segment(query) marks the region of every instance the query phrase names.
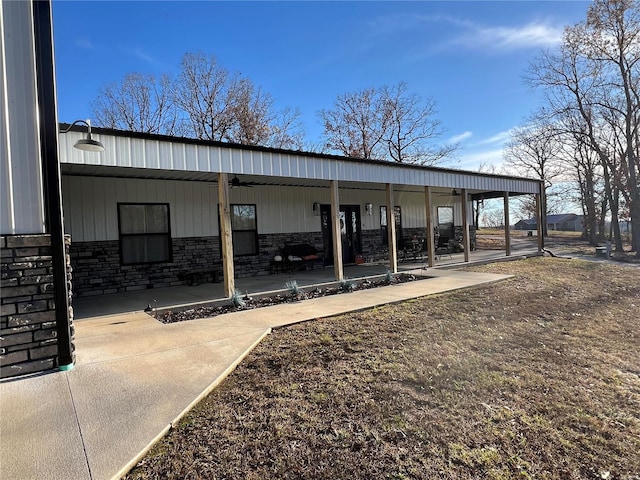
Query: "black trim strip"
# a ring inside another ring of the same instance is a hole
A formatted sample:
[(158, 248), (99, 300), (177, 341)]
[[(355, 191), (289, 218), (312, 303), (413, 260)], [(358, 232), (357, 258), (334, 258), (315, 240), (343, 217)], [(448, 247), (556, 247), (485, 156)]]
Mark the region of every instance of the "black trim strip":
[(56, 107), (55, 71), (54, 62), (53, 37), (51, 18), (51, 0), (32, 1), (35, 44), (35, 53), (41, 150), (41, 159), (43, 170), (46, 230), (50, 233), (54, 290), (55, 313), (58, 347), (57, 366), (68, 366), (75, 363), (70, 325), (66, 259), (64, 236), (60, 165), (58, 159), (58, 127)]

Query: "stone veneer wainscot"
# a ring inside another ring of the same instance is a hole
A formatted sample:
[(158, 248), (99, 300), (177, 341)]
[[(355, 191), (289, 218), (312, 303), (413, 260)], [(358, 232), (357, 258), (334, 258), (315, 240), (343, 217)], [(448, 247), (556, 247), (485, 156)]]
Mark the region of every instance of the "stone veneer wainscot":
[[(54, 297), (54, 289), (50, 242), (50, 235), (12, 235), (0, 237), (1, 265), (0, 345), (0, 377), (4, 378), (47, 370), (57, 367), (58, 345)], [(70, 237), (65, 237), (65, 249), (69, 251)], [(68, 279), (72, 278), (67, 254)], [(73, 344), (74, 331), (71, 323), (71, 336)], [(70, 305), (69, 319), (73, 318)], [(71, 297), (71, 282), (69, 281), (69, 293)]]

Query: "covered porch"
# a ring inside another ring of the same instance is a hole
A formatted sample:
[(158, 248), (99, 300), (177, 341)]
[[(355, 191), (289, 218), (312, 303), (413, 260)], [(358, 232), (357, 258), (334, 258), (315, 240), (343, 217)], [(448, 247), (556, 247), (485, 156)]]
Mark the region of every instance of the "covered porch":
[[(292, 251), (318, 251), (320, 269), (301, 275), (293, 268), (300, 286), (370, 276), (349, 271), (369, 269), (371, 276), (402, 271), (412, 262), (430, 268), (448, 263), (469, 263), (475, 254), (473, 201), (499, 197), (504, 200), (505, 248), (499, 256), (511, 256), (509, 227), (509, 197), (520, 195), (534, 195), (541, 213), (540, 181), (488, 174), (307, 153), (101, 129), (93, 131), (106, 146), (99, 158), (71, 148), (82, 132), (72, 130), (60, 136), (65, 229), (71, 236), (74, 303), (80, 316), (84, 298), (139, 292), (148, 300), (162, 301), (154, 292), (220, 278), (222, 284), (212, 284), (218, 298), (229, 298), (234, 292), (282, 290), (283, 275), (292, 269), (277, 269), (277, 262), (309, 261), (304, 253), (290, 255)], [(542, 250), (542, 236), (538, 235), (537, 251)]]
[[(74, 300), (74, 317), (79, 321), (100, 316), (120, 314), (143, 310), (148, 307), (158, 311), (174, 310), (182, 310), (204, 306), (229, 303), (229, 297), (225, 295), (223, 283), (204, 282), (193, 286), (185, 285), (144, 290), (140, 290), (89, 297), (81, 297)], [(502, 251), (488, 250), (471, 252), (469, 262), (465, 262), (464, 253), (455, 253), (439, 256), (434, 267), (428, 267), (427, 258), (415, 259), (410, 258), (398, 264), (398, 273), (412, 274), (418, 277), (437, 277), (447, 270), (461, 268), (465, 266), (525, 258), (540, 255), (535, 245), (530, 242), (520, 242), (513, 246), (513, 255), (507, 258)], [(339, 283), (335, 280), (332, 268), (319, 269), (298, 271), (262, 276), (241, 278), (236, 280), (236, 288), (241, 292), (254, 298), (279, 294), (286, 295), (287, 289), (285, 284), (292, 279), (304, 290), (310, 290), (317, 287), (322, 288)], [(389, 268), (384, 262), (344, 266), (345, 279), (356, 282), (385, 276)]]

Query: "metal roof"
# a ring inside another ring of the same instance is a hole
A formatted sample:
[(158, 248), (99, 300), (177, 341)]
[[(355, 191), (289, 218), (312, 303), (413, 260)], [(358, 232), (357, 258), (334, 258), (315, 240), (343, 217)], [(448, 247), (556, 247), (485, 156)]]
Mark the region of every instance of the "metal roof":
[(92, 128), (92, 136), (105, 144), (105, 152), (98, 154), (85, 152), (72, 148), (73, 144), (84, 135), (81, 128), (73, 128), (70, 132), (59, 136), (61, 162), (64, 174), (114, 176), (148, 178), (168, 178), (199, 181), (215, 181), (216, 174), (221, 172), (244, 176), (243, 180), (282, 185), (326, 185), (327, 180), (337, 180), (362, 187), (373, 188), (389, 183), (399, 186), (419, 188), (427, 185), (446, 189), (465, 188), (471, 192), (500, 192), (507, 191), (513, 194), (539, 193), (541, 183), (537, 180), (436, 167), (402, 164), (376, 160), (366, 160), (308, 152), (294, 151), (192, 139), (97, 128)]

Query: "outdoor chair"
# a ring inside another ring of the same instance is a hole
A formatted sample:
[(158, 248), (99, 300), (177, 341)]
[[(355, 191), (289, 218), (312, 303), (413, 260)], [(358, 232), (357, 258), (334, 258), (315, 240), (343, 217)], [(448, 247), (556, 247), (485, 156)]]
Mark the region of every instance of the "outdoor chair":
[(441, 236), (438, 238), (438, 242), (435, 249), (435, 255), (437, 260), (443, 255), (447, 255), (451, 258), (450, 240), (448, 236)]

